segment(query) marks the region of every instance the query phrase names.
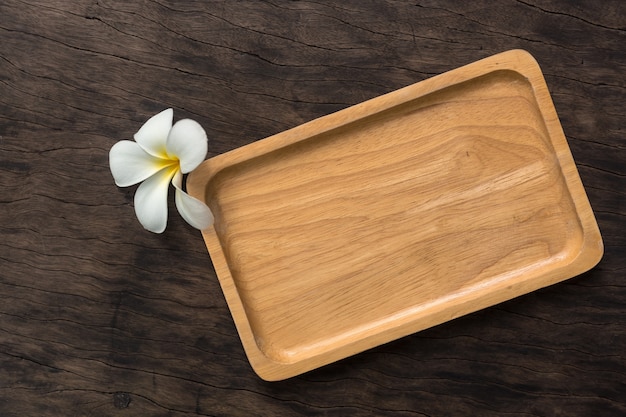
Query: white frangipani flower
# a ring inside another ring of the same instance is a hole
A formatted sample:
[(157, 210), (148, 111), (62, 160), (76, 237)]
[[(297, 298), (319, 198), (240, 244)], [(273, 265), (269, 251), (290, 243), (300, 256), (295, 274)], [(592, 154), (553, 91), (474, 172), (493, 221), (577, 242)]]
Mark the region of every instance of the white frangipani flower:
[(130, 186), (143, 181), (139, 186), (134, 197), (134, 205), (137, 218), (145, 229), (160, 234), (166, 229), (168, 210), (167, 199), (170, 181), (175, 188), (175, 200), (177, 209), (183, 218), (192, 226), (201, 230), (205, 229), (213, 223), (213, 216), (209, 208), (203, 203), (184, 192), (182, 188), (182, 176), (192, 171), (204, 160), (208, 149), (206, 133), (198, 123), (189, 119), (180, 120), (173, 125), (173, 109), (167, 109), (149, 119), (134, 136), (135, 142), (127, 140), (120, 141), (111, 148), (109, 155), (110, 168), (116, 184), (121, 187)]

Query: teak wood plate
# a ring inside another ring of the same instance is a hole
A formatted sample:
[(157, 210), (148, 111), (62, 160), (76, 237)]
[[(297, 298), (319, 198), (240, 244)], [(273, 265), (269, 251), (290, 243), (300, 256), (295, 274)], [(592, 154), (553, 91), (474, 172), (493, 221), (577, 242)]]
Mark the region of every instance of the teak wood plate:
[(262, 379), (279, 381), (378, 345), (580, 274), (594, 266), (604, 253), (601, 237), (540, 69), (528, 52), (516, 50), (502, 53), (365, 102), (205, 161), (188, 179), (189, 192), (209, 205), (215, 215), (215, 225), (202, 233), (250, 363)]

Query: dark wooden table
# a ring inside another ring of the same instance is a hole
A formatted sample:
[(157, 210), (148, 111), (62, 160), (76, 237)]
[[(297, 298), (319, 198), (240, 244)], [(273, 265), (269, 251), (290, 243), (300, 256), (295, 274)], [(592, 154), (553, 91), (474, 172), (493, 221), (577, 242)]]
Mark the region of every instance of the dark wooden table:
[[(626, 169), (625, 110), (626, 86), (626, 4), (622, 1), (341, 1), (240, 1), (2, 0), (0, 8), (0, 416), (274, 416), (301, 415), (346, 416), (626, 416)], [(518, 47), (531, 51), (542, 67), (606, 244), (605, 256), (596, 268), (578, 277), (405, 338), (283, 382), (265, 383), (249, 367), (200, 233), (185, 224), (172, 207), (168, 229), (161, 236), (144, 231), (134, 216), (132, 200), (136, 187), (116, 188), (108, 167), (108, 150), (118, 140), (129, 139), (148, 117), (167, 107), (175, 108), (175, 118), (191, 117), (202, 124), (210, 137), (209, 157), (236, 148), (299, 124), (493, 54)]]

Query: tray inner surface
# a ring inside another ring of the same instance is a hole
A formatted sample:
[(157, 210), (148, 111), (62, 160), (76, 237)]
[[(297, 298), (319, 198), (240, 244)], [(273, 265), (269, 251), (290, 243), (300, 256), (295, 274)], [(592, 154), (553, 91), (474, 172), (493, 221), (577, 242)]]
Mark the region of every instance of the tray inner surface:
[(395, 320), (417, 317), (426, 309), (487, 286), (572, 260), (582, 243), (582, 229), (529, 82), (517, 72), (502, 70), (453, 86), (239, 164), (220, 171), (209, 184), (208, 202), (216, 214), (216, 230), (258, 347), (270, 359), (287, 364), (321, 354), (364, 333), (388, 326)]

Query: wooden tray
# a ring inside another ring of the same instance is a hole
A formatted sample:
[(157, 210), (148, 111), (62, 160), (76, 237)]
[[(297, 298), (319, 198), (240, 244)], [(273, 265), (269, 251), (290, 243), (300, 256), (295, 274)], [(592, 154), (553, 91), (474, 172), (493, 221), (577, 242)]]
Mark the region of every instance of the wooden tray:
[(203, 235), (248, 358), (258, 375), (267, 381), (287, 378), (389, 341), (580, 274), (594, 266), (604, 253), (601, 237), (538, 64), (527, 52), (516, 50), (499, 54), (357, 105), (205, 161), (188, 179), (189, 192), (209, 204), (216, 217), (215, 225)]

